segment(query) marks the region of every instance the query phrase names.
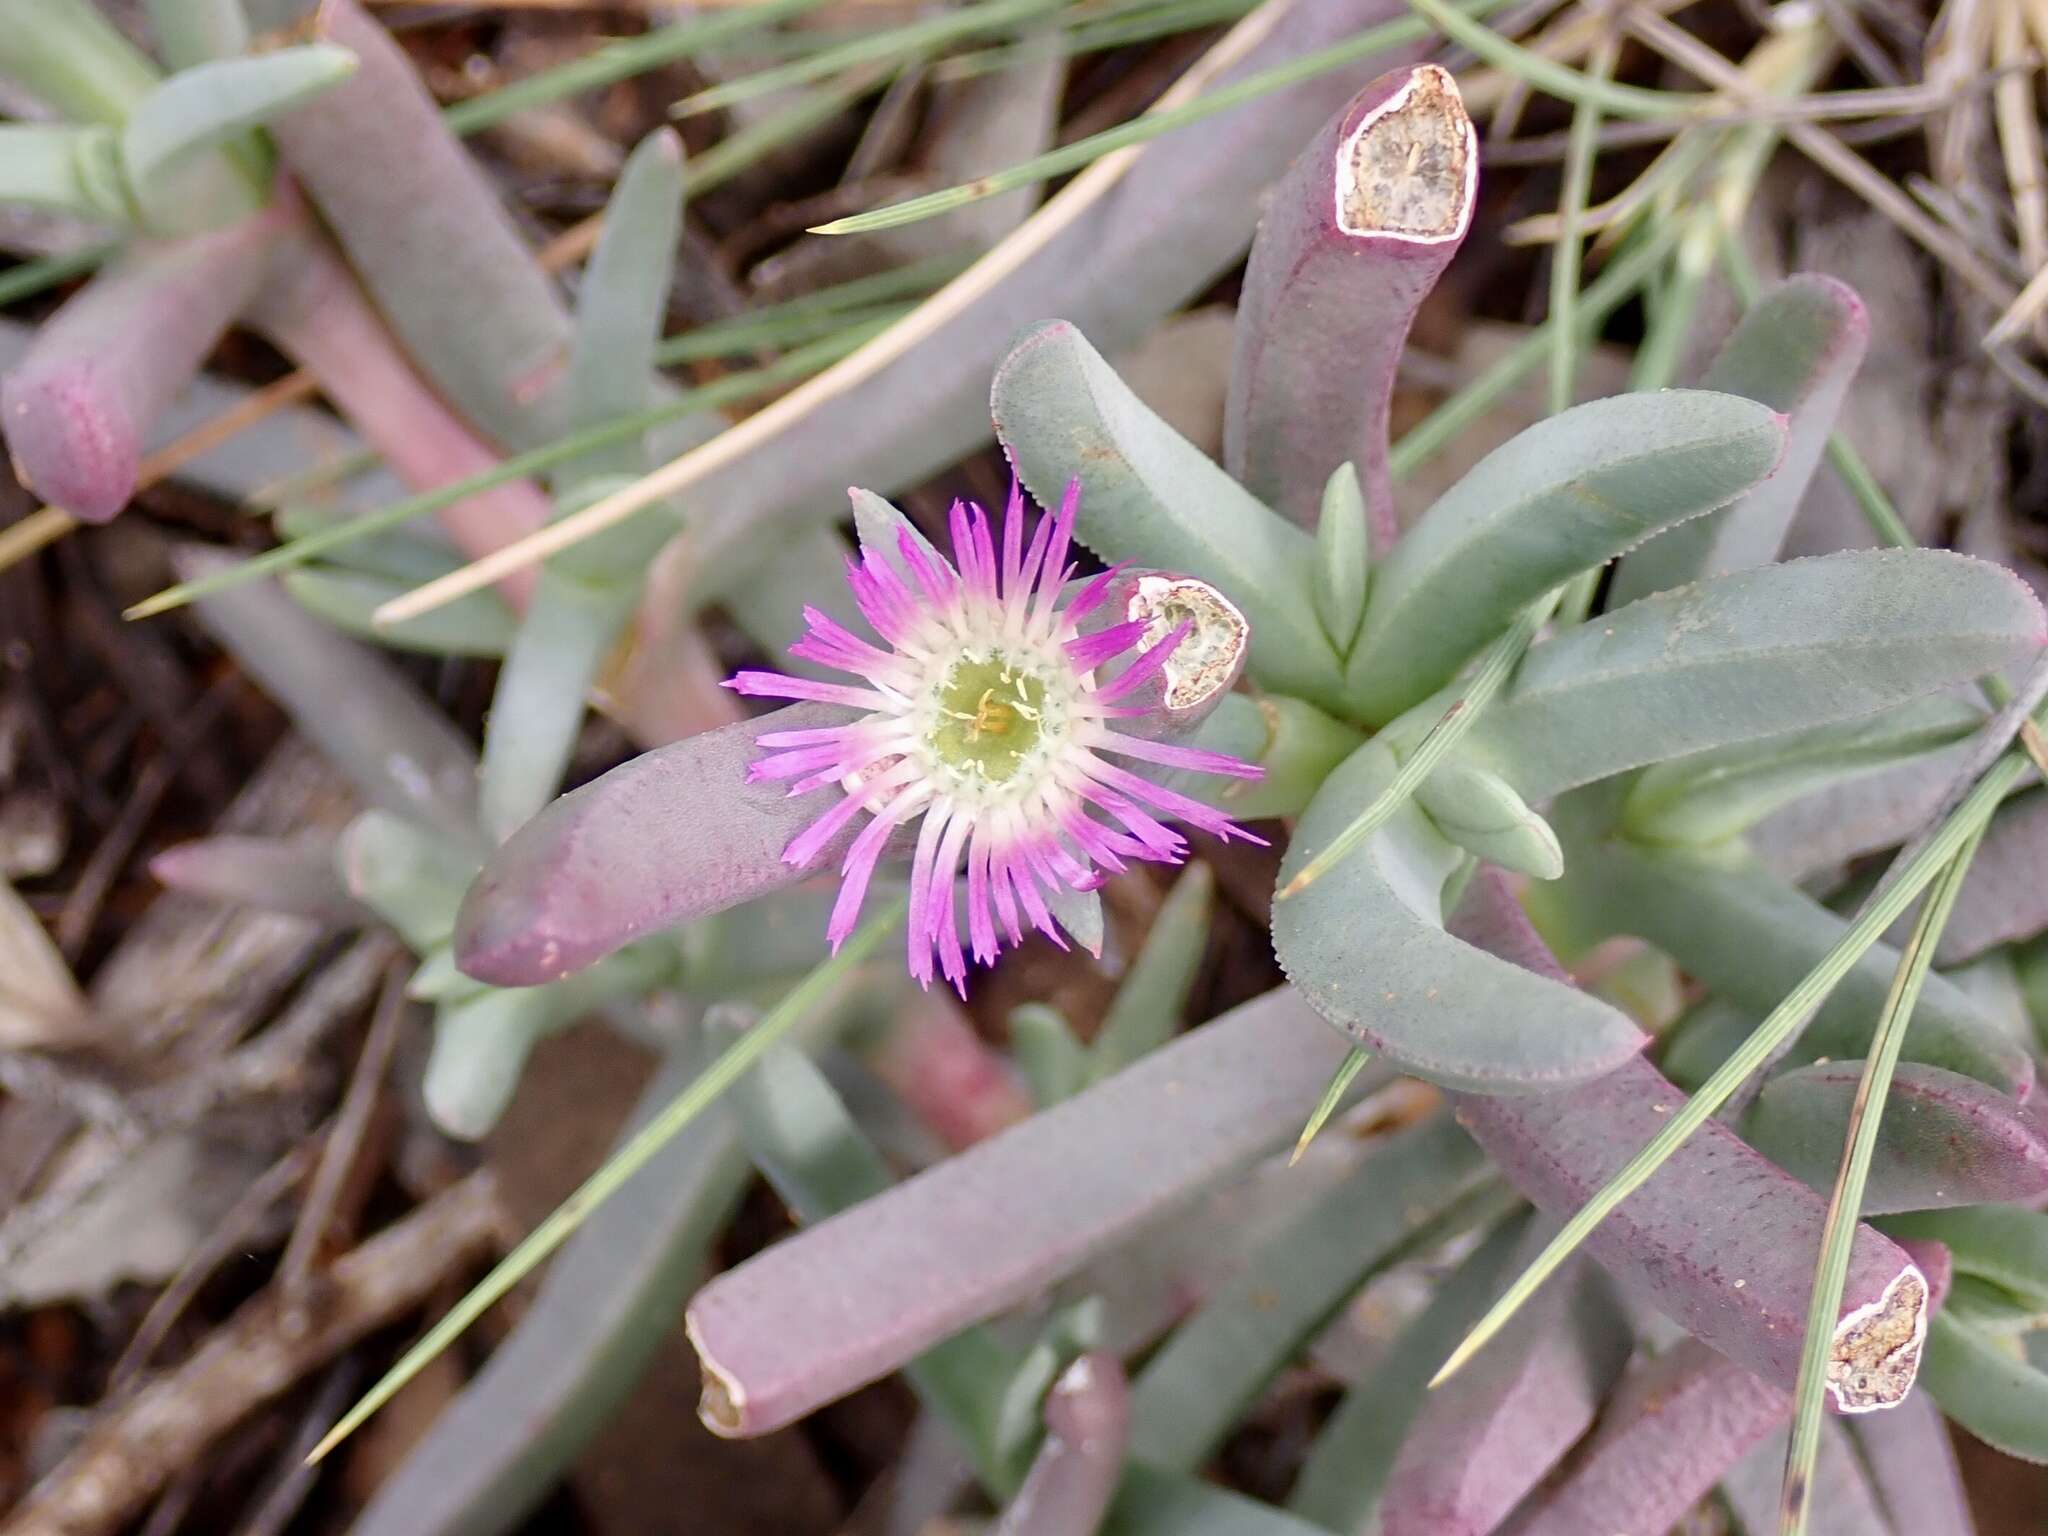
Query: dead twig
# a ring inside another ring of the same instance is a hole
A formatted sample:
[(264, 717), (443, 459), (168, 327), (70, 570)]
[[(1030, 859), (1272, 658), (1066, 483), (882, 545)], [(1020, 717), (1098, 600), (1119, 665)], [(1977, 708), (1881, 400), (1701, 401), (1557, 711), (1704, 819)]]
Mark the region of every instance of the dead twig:
[(157, 1295), (110, 1374), (108, 1398), (117, 1398), (149, 1362), (187, 1306), (231, 1252), (244, 1247), (250, 1232), (304, 1176), (319, 1142), (309, 1141), (293, 1146), (250, 1185), (230, 1209), (207, 1232), (166, 1287)]
[(289, 1305), (302, 1301), (314, 1272), (313, 1267), (327, 1237), (341, 1195), (358, 1160), (409, 1005), (405, 990), (407, 968), (393, 957), (366, 1040), (326, 1141), (296, 1224), (280, 1264), (276, 1285)]
[[(1792, 120), (1783, 125), (1784, 136), (1816, 164), (1866, 200), (2000, 310), (2013, 303), (2018, 289), (1973, 249), (1933, 219), (1890, 180), (1835, 137), (1810, 123)], [(1624, 25), (1645, 44), (1706, 82), (1743, 100), (1758, 94), (1730, 61), (1658, 14), (1634, 4), (1623, 13)]]
[(200, 1458), (216, 1438), (371, 1332), (401, 1317), (497, 1244), (503, 1224), (492, 1174), (480, 1170), (347, 1254), (326, 1271), (317, 1306), (287, 1310), (272, 1290), (248, 1302), (181, 1367), (159, 1374), (101, 1416), (78, 1447), (31, 1492), (27, 1502), (0, 1531), (6, 1536), (113, 1536), (169, 1481)]

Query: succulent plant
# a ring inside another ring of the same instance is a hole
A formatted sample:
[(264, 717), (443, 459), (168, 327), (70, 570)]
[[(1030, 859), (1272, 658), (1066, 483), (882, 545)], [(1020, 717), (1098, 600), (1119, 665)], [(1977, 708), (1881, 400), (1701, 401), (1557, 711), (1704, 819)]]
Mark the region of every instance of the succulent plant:
[[(1457, 1118), (1519, 1194), (1565, 1217), (1619, 1171), (1685, 1098), (1640, 1056), (1649, 1039), (1635, 1020), (1571, 984), (1533, 935), (1460, 937), (1458, 897), (1514, 906), (1481, 859), (1524, 877), (1540, 926), (1572, 955), (1619, 935), (1650, 939), (1728, 1000), (1761, 1018), (1841, 941), (1846, 919), (1764, 869), (1745, 837), (1784, 804), (1946, 748), (1987, 721), (1953, 690), (2037, 658), (2044, 636), (2039, 606), (2010, 572), (1939, 552), (1879, 552), (1770, 563), (1828, 434), (1868, 326), (1854, 295), (1828, 280), (1796, 278), (1763, 297), (1698, 389), (1627, 395), (1568, 409), (1491, 454), (1391, 541), (1385, 401), (1407, 321), (1467, 221), (1476, 152), (1447, 76), (1425, 65), (1377, 82), (1332, 121), (1279, 186), (1253, 247), (1226, 433), (1234, 479), (1151, 414), (1076, 326), (1054, 322), (1026, 333), (993, 378), (994, 424), (1025, 491), (1049, 506), (1079, 482), (1078, 538), (1107, 560), (1170, 570), (1210, 585), (1246, 618), (1254, 695), (1323, 718), (1356, 748), (1269, 774), (1261, 809), (1293, 816), (1273, 935), (1292, 988), (1241, 1028), (1271, 1059), (1307, 1052), (1304, 1082), (1331, 1064), (1302, 1021), (1317, 1013), (1383, 1064), (1452, 1090)], [(1125, 1234), (1186, 1186), (1165, 1168), (1229, 1120), (1235, 1147), (1271, 1145), (1302, 1110), (1221, 1086), (1233, 1017), (1159, 1051), (1156, 1084), (1216, 1095), (1195, 1124), (1145, 1103), (1149, 1058), (1009, 1133), (721, 1276), (691, 1305), (691, 1329), (708, 1369), (707, 1419), (730, 1434), (769, 1430), (1017, 1302)], [(1751, 1132), (1790, 1172), (1710, 1121), (1599, 1227), (1587, 1251), (1626, 1289), (1790, 1397), (1825, 1204), (1799, 1181), (1827, 1173), (1833, 1153), (1793, 1146), (1783, 1124), (1838, 1152), (1851, 1076), (1797, 1062), (1865, 1054), (1897, 953), (1871, 944), (1841, 980), (1758, 1105)], [(470, 893), (456, 936), (458, 963), (502, 986), (544, 981), (665, 923), (797, 878), (778, 858), (806, 797), (782, 811), (731, 769), (746, 754), (739, 739), (718, 758), (693, 741), (588, 785), (512, 837)], [(2026, 1111), (2032, 1059), (1967, 997), (1933, 978), (1913, 1019), (1899, 1093), (1933, 1093), (1968, 1152), (1938, 1161), (1929, 1137), (1883, 1145), (1870, 1207), (1926, 1202), (1951, 1167), (1956, 1201), (2009, 1198), (2044, 1187)], [(1852, 1252), (1829, 1380), (1845, 1412), (1888, 1407), (1910, 1391), (1934, 1301), (1915, 1259), (1867, 1227)], [(1471, 1453), (1502, 1481), (1459, 1529), (1491, 1530), (1577, 1437), (1560, 1423), (1542, 1446), (1514, 1433)], [(1620, 556), (1614, 600), (1594, 618), (1538, 636), (1558, 589)], [(1276, 742), (1235, 708), (1215, 709), (1188, 739), (1259, 760)], [(1529, 1365), (1547, 1396), (1590, 1357), (1531, 1320)], [(1397, 1466), (1382, 1505), (1388, 1528), (1441, 1529)], [(1363, 1277), (1354, 1264), (1316, 1293), (1301, 1326), (1326, 1316)], [(1132, 1383), (1133, 1444), (1158, 1448), (1144, 1372)], [(1501, 1341), (1462, 1395), (1512, 1391)], [(827, 1274), (839, 1299), (814, 1330), (791, 1322)], [(1170, 782), (1229, 811), (1234, 788)], [(1031, 1190), (1092, 1190), (1044, 1211)], [(868, 562), (896, 553), (863, 522)]]
[[(31, 46), (0, 0), (0, 62), (89, 128), (37, 131), (20, 189), (149, 235), (59, 312), (6, 387), (7, 430), (25, 479), (84, 518), (111, 516), (132, 490), (147, 420), (237, 317), (283, 340), (401, 474), (452, 499), (447, 538), (388, 533), (279, 590), (214, 582), (218, 556), (188, 555), (202, 617), (363, 795), (329, 870), (299, 847), (204, 843), (158, 861), (168, 882), (396, 928), (438, 1021), (426, 1102), (445, 1130), (473, 1137), (496, 1120), (536, 1039), (586, 1013), (670, 994), (719, 1009), (665, 1044), (672, 1063), (616, 1158), (421, 1347), (437, 1348), (650, 1160), (665, 1168), (581, 1232), (523, 1329), (373, 1510), (366, 1530), (505, 1529), (618, 1398), (649, 1334), (678, 1309), (705, 1368), (704, 1420), (725, 1436), (766, 1434), (899, 1369), (964, 1451), (1005, 1532), (1660, 1530), (1715, 1485), (1752, 1507), (1791, 1434), (1841, 1505), (1966, 1531), (1939, 1408), (1995, 1446), (2045, 1459), (2048, 1143), (2030, 1099), (2038, 1050), (1944, 964), (1991, 955), (2037, 1022), (2043, 906), (2028, 874), (2041, 806), (2010, 743), (2039, 697), (2048, 627), (2028, 585), (1997, 564), (1916, 548), (1776, 560), (1864, 351), (1870, 319), (1843, 284), (1797, 275), (1762, 293), (1695, 388), (1642, 390), (1565, 408), (1493, 451), (1403, 526), (1388, 406), (1411, 322), (1470, 228), (1481, 152), (1449, 72), (1406, 64), (1355, 93), (1300, 87), (1211, 139), (1212, 159), (1148, 155), (1114, 194), (1086, 188), (858, 361), (725, 439), (654, 376), (684, 177), (678, 140), (657, 132), (626, 163), (573, 316), (559, 302), (384, 33), (348, 0), (322, 8), (330, 44), (242, 59), (232, 26), (169, 82), (69, 0)], [(1005, 1062), (868, 955), (906, 917), (909, 976), (959, 987), (1036, 933), (1100, 948), (1102, 874), (1202, 854), (1173, 824), (1282, 845), (1270, 936), (1287, 984), (1175, 1036), (1206, 919), (1209, 875), (1191, 863), (1098, 1040), (1085, 1047), (1048, 1007), (1018, 1010)], [(644, 603), (647, 567), (679, 527), (696, 557), (689, 602), (722, 594), (754, 643), (788, 647), (789, 671), (740, 670), (731, 692), (788, 703), (745, 719), (706, 688), (679, 736), (559, 796), (588, 697)], [(339, 577), (388, 594), (593, 504), (620, 518), (465, 614), (392, 637), (427, 651), (504, 656), (481, 756), (393, 671), (304, 612), (344, 610)], [(1361, 1289), (1397, 1265), (1452, 1253), (1429, 1301), (1320, 1429), (1287, 1510), (1222, 1492), (1197, 1476), (1247, 1410)], [(1173, 1308), (1105, 1300), (1100, 1272), (1215, 1217), (1214, 1202), (1302, 1125), (1401, 1078), (1430, 1085), (1418, 1122), (1299, 1186), (1218, 1282), (1169, 1275)], [(1267, 182), (1237, 320), (1221, 464), (1165, 424), (1104, 356), (1230, 261)], [(954, 1153), (902, 1179), (812, 1053), (876, 1023), (907, 1055)], [(851, 493), (852, 559), (820, 492), (859, 477), (890, 493), (973, 445), (987, 417), (1017, 479), (1002, 517), (956, 502), (949, 559), (876, 490)], [(1780, 817), (1911, 771), (1935, 787), (1872, 802), (1850, 852), (1907, 848), (1874, 891), (1830, 887)], [(753, 1167), (805, 1227), (683, 1297)], [(1232, 37), (1226, 71), (1354, 29), (1366, 8), (1326, 0)], [(1635, 1017), (1591, 973), (1619, 948), (1697, 984), (1683, 1018)], [(1060, 321), (1055, 267), (1094, 240), (1114, 273), (1172, 255), (1150, 291), (1110, 305), (1093, 289)], [(219, 215), (170, 226), (138, 187), (182, 158)], [(508, 1432), (496, 1393), (547, 1380), (538, 1426)], [(1204, 187), (1219, 195), (1198, 235), (1160, 210)], [(1865, 1162), (1844, 1210), (1826, 1195), (1859, 1137)], [(670, 474), (709, 441), (708, 479)], [(1854, 1428), (1805, 1419), (1823, 1394)], [(675, 509), (623, 520), (679, 484)]]

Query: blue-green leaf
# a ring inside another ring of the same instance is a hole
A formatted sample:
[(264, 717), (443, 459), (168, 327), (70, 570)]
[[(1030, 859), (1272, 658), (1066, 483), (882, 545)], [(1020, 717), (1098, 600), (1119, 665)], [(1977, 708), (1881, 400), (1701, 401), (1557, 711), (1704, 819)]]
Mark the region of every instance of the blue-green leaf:
[(991, 400), (998, 435), (1026, 489), (1043, 505), (1057, 506), (1068, 482), (1078, 477), (1082, 487), (1077, 537), (1103, 556), (1197, 577), (1217, 587), (1252, 623), (1250, 668), (1268, 687), (1328, 703), (1336, 694), (1340, 664), (1318, 618), (1313, 597), (1314, 539), (1261, 504), (1143, 404), (1074, 326), (1054, 320), (1025, 333), (996, 374)]
[(1857, 551), (1757, 568), (1642, 599), (1533, 647), (1504, 694), (1477, 720), (1461, 751), (1500, 772), (1533, 804), (1572, 787), (1673, 757), (1857, 718), (2002, 668), (2037, 651), (2044, 635), (2041, 608), (2024, 582), (1998, 566), (1938, 551)]
[(1623, 395), (1573, 408), (1525, 431), (1483, 460), (1425, 513), (1375, 571), (1363, 628), (1347, 667), (1346, 692), (1368, 720), (1384, 723), (1429, 696), (1532, 603), (1558, 584), (1623, 552), (1653, 532), (1726, 504), (1768, 474), (1783, 448), (1783, 431), (1772, 411), (1751, 401), (1701, 390)]
[(1936, 1313), (1930, 1323), (1920, 1379), (1950, 1417), (1980, 1439), (2013, 1456), (2039, 1464), (2048, 1462), (2048, 1375), (2028, 1362), (2016, 1339), (1994, 1337), (1944, 1313)]
[[(1291, 980), (1320, 1014), (1374, 1053), (1432, 1081), (1482, 1092), (1530, 1091), (1584, 1081), (1610, 1070), (1639, 1050), (1644, 1038), (1632, 1022), (1603, 1002), (1483, 953), (1443, 932), (1442, 890), (1464, 857), (1413, 804), (1402, 807), (1361, 849), (1314, 883), (1274, 906), (1275, 951)], [(1325, 784), (1302, 819), (1282, 871), (1283, 884), (1391, 781), (1398, 770), (1392, 752), (1373, 742), (1354, 754)]]
[(1986, 721), (1984, 712), (1958, 696), (1938, 695), (1914, 700), (1871, 716), (1702, 752), (1652, 766), (1637, 779), (1622, 807), (1622, 824), (1628, 835), (1644, 842), (1705, 845), (1740, 833), (1780, 808), (1832, 784), (1937, 751), (1964, 739)]
[(1704, 387), (1750, 398), (1788, 417), (1785, 457), (1771, 476), (1735, 504), (1660, 534), (1623, 561), (1608, 601), (1612, 607), (1697, 579), (1761, 565), (1773, 560), (1818, 466), (1850, 382), (1864, 356), (1869, 330), (1867, 311), (1856, 293), (1838, 280), (1818, 274), (1800, 274), (1780, 284), (1763, 297), (1738, 325), (1702, 380)]
[(131, 184), (146, 200), (154, 181), (185, 158), (289, 110), (346, 79), (356, 69), (355, 57), (342, 47), (314, 44), (201, 64), (174, 75), (146, 96), (129, 116), (121, 131), (123, 164)]

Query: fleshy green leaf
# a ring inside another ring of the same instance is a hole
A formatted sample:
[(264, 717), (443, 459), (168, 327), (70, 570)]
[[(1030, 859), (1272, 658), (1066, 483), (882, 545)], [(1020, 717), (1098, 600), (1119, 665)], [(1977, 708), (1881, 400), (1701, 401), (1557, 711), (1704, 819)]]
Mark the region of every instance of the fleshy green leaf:
[(2009, 1206), (1981, 1206), (1956, 1210), (1897, 1216), (1883, 1223), (1886, 1231), (1902, 1238), (1930, 1239), (1948, 1246), (1956, 1275), (1971, 1276), (1994, 1283), (2040, 1309), (2048, 1309), (2048, 1214)]
[(1313, 594), (1319, 619), (1339, 655), (1348, 655), (1363, 618), (1368, 587), (1370, 553), (1364, 500), (1353, 464), (1346, 462), (1331, 475), (1324, 490), (1317, 527), (1317, 554)]
[[(1848, 926), (1843, 918), (1746, 859), (1643, 847), (1608, 832), (1598, 804), (1606, 790), (1552, 806), (1552, 817), (1573, 853), (1562, 880), (1531, 889), (1531, 902), (1546, 908), (1554, 902), (1592, 936), (1631, 935), (1654, 943), (1697, 979), (1756, 1019), (1766, 1017), (1840, 939)], [(1928, 978), (1906, 1037), (1905, 1058), (1960, 1073), (2022, 1097), (2033, 1080), (2032, 1063), (2023, 1049), (1951, 982), (1936, 974)], [(1858, 1060), (1865, 1054), (1898, 960), (1898, 951), (1879, 942), (1864, 953), (1825, 1000), (1799, 1039), (1796, 1060)], [(1713, 1042), (1689, 1042), (1689, 1057), (1738, 1043), (1746, 1032), (1731, 1029)]]
[(0, 123), (0, 204), (19, 204), (93, 221), (126, 225), (136, 217), (120, 168), (118, 143), (112, 130), (98, 126)]
[(170, 77), (140, 102), (121, 129), (122, 159), (131, 184), (146, 200), (155, 181), (184, 159), (285, 112), (346, 79), (356, 69), (355, 57), (345, 49), (325, 44), (313, 44), (200, 64)]
[(1144, 405), (1073, 325), (1055, 320), (1027, 332), (998, 370), (991, 395), (997, 433), (1026, 488), (1041, 504), (1055, 507), (1072, 477), (1082, 484), (1078, 538), (1104, 556), (1191, 575), (1217, 586), (1251, 621), (1251, 671), (1270, 688), (1325, 702), (1335, 694), (1339, 668), (1334, 649), (1322, 630), (1313, 601), (1314, 540), (1266, 508)]
[(1544, 880), (1554, 879), (1564, 871), (1564, 854), (1554, 831), (1498, 774), (1451, 761), (1438, 767), (1416, 790), (1416, 803), (1446, 838), (1476, 856), (1510, 870)]
[(1112, 1075), (1170, 1038), (1182, 1021), (1182, 1014), (1207, 948), (1215, 876), (1204, 862), (1190, 863), (1162, 902), (1141, 949), (1127, 972), (1089, 1050), (1091, 1077)]
[(1734, 504), (1657, 536), (1622, 562), (1609, 599), (1610, 608), (1693, 580), (1765, 564), (1774, 559), (1819, 464), (1851, 379), (1863, 360), (1870, 324), (1862, 300), (1845, 284), (1820, 274), (1802, 274), (1777, 285), (1744, 316), (1701, 381), (1704, 387), (1753, 399), (1789, 418), (1785, 458), (1767, 480)]
[(309, 566), (287, 571), (279, 578), (286, 591), (304, 608), (343, 631), (392, 648), (442, 656), (502, 657), (517, 624), (507, 603), (494, 591), (479, 591), (396, 625), (375, 625), (370, 617), (377, 607), (411, 589), (415, 582), (333, 567)]
[(2038, 650), (2044, 634), (2040, 607), (2022, 581), (1995, 565), (1937, 551), (1860, 551), (1767, 566), (1645, 598), (1533, 647), (1509, 688), (1476, 723), (1463, 751), (1505, 775), (1528, 802), (1541, 803), (1566, 789), (1664, 759), (1860, 717), (2003, 667)]
[[(1274, 908), (1274, 943), (1282, 968), (1319, 1013), (1376, 1054), (1437, 1083), (1495, 1093), (1563, 1086), (1602, 1074), (1634, 1055), (1644, 1039), (1633, 1023), (1606, 1004), (1476, 950), (1442, 932), (1442, 889), (1463, 858), (1413, 804), (1403, 807), (1356, 853)], [(1300, 823), (1281, 876), (1282, 884), (1352, 820), (1398, 772), (1391, 751), (1376, 742), (1354, 754), (1325, 784)]]
[(1041, 1109), (1063, 1101), (1086, 1085), (1089, 1078), (1089, 1051), (1078, 1041), (1064, 1015), (1044, 1004), (1024, 1004), (1012, 1011), (1008, 1020), (1012, 1054), (1030, 1089), (1034, 1103)]
[(1985, 713), (1959, 697), (1939, 695), (1911, 701), (1873, 716), (1703, 752), (1652, 766), (1637, 779), (1622, 807), (1622, 825), (1628, 835), (1644, 842), (1706, 845), (1740, 833), (1783, 806), (1831, 784), (1939, 750), (1960, 741), (1984, 723)]
[[(674, 131), (665, 128), (648, 135), (628, 157), (606, 206), (602, 231), (579, 289), (567, 389), (572, 428), (592, 427), (645, 409), (652, 401), (649, 382), (668, 304), (684, 197), (683, 149)], [(649, 527), (665, 533), (659, 517), (629, 521), (617, 536), (591, 540), (559, 558), (562, 568), (590, 576), (629, 574), (651, 555)], [(588, 479), (642, 474), (648, 465), (639, 442), (616, 443), (554, 470), (552, 479), (559, 492)]]
[(1499, 1227), (1440, 1284), (1424, 1311), (1404, 1328), (1367, 1377), (1350, 1387), (1312, 1444), (1287, 1504), (1291, 1511), (1331, 1531), (1364, 1531), (1411, 1425), (1428, 1400), (1427, 1382), (1494, 1293), (1526, 1223), (1512, 1218)]
[(2039, 1464), (2048, 1463), (2048, 1375), (2028, 1362), (2015, 1339), (1996, 1338), (1943, 1313), (1936, 1313), (1930, 1324), (1921, 1379), (1947, 1415), (1980, 1439), (2012, 1456)]
[(1700, 391), (1629, 394), (1576, 407), (1533, 426), (1484, 459), (1426, 512), (1375, 571), (1362, 632), (1347, 665), (1346, 691), (1367, 719), (1384, 723), (1424, 699), (1525, 609), (1558, 584), (1625, 551), (1649, 534), (1728, 503), (1769, 473), (1783, 448), (1783, 429), (1769, 409), (1737, 397)]

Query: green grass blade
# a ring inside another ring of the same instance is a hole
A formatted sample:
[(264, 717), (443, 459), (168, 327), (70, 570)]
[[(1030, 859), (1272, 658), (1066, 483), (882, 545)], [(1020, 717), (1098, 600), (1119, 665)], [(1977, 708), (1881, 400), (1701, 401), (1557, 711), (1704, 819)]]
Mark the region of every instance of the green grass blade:
[[(1396, 442), (1389, 451), (1389, 471), (1396, 480), (1412, 473), (1462, 432), (1478, 422), (1529, 373), (1544, 362), (1561, 333), (1553, 321), (1546, 321), (1465, 387), (1437, 407)], [(1663, 221), (1619, 253), (1579, 296), (1578, 315), (1583, 331), (1592, 332), (1635, 294), (1667, 257), (1679, 234), (1675, 222)]]
[(550, 104), (581, 92), (611, 85), (820, 8), (827, 0), (762, 0), (706, 18), (694, 18), (603, 46), (588, 54), (448, 107), (443, 117), (453, 131), (464, 136), (494, 125), (523, 110)]
[(1289, 1157), (1289, 1167), (1299, 1162), (1309, 1146), (1338, 1108), (1351, 1084), (1370, 1059), (1368, 1051), (1355, 1046), (1347, 1054), (1334, 1073), (1322, 1097), (1306, 1123)]
[(1452, 704), (1403, 763), (1395, 778), (1353, 821), (1282, 888), (1276, 899), (1284, 901), (1310, 886), (1356, 850), (1393, 817), (1474, 724), (1485, 707), (1499, 692), (1562, 597), (1562, 586), (1524, 610), (1512, 626), (1493, 643)]
[[(1575, 404), (1581, 346), (1588, 340), (1578, 317), (1583, 250), (1581, 227), (1589, 195), (1602, 115), (1598, 106), (1584, 101), (1576, 105), (1569, 133), (1560, 199), (1558, 236), (1553, 248), (1547, 319), (1555, 329), (1550, 354), (1548, 409), (1555, 415)], [(1572, 580), (1559, 605), (1565, 624), (1579, 623), (1590, 611), (1600, 582), (1600, 569), (1593, 569)], [(1619, 57), (1619, 37), (1610, 31), (1602, 35), (1589, 62), (1593, 79), (1610, 80)]]
[(2022, 750), (2007, 750), (1927, 840), (1888, 872), (1887, 881), (1831, 950), (1635, 1157), (1565, 1225), (1535, 1261), (1519, 1276), (1441, 1368), (1432, 1384), (1448, 1378), (1482, 1348), (1613, 1210), (1657, 1172), (1665, 1160), (1732, 1096), (1745, 1080), (1791, 1040), (1838, 983), (1976, 833), (2021, 778), (2029, 761)]
[(1646, 89), (1590, 76), (1523, 47), (1440, 0), (1409, 0), (1409, 4), (1445, 37), (1465, 47), (1483, 61), (1503, 70), (1531, 87), (1573, 103), (1590, 105), (1617, 116), (1668, 122), (1704, 112), (1721, 104), (1711, 95)]
[(732, 374), (641, 413), (579, 432), (504, 460), (492, 468), (256, 555), (236, 566), (200, 580), (175, 585), (124, 611), (130, 620), (152, 617), (209, 594), (291, 568), (363, 537), (401, 525), (506, 481), (539, 472), (616, 442), (627, 440), (676, 417), (733, 403), (809, 376), (856, 349), (883, 327), (874, 321), (797, 351), (763, 368)]
[(617, 1190), (799, 1023), (876, 948), (902, 917), (907, 903), (898, 897), (857, 930), (835, 955), (820, 964), (596, 1171), (465, 1296), (352, 1407), (307, 1457), (307, 1465), (318, 1463), (562, 1243)]
[(1780, 1536), (1805, 1536), (1815, 1467), (1820, 1449), (1829, 1360), (1865, 1187), (1887, 1099), (1908, 1026), (1938, 944), (1982, 834), (1981, 827), (1966, 840), (1930, 891), (1896, 971), (1850, 1111), (1847, 1148), (1830, 1199), (1801, 1357), (1781, 1499)]
[[(1412, 16), (1370, 28), (1347, 40), (1262, 71), (1175, 108), (1154, 112), (964, 184), (817, 226), (812, 233), (849, 234), (901, 226), (948, 213), (959, 207), (1083, 168), (1111, 152), (1139, 144), (1406, 42), (1419, 40), (1430, 32), (1426, 23)], [(1462, 14), (1480, 16), (1502, 7), (1507, 0), (1468, 0)]]
[(720, 109), (782, 89), (803, 84), (857, 65), (902, 59), (965, 36), (1006, 29), (1061, 8), (1067, 0), (985, 0), (981, 3), (898, 26), (879, 29), (804, 57), (707, 88), (675, 105), (670, 116), (684, 118)]

